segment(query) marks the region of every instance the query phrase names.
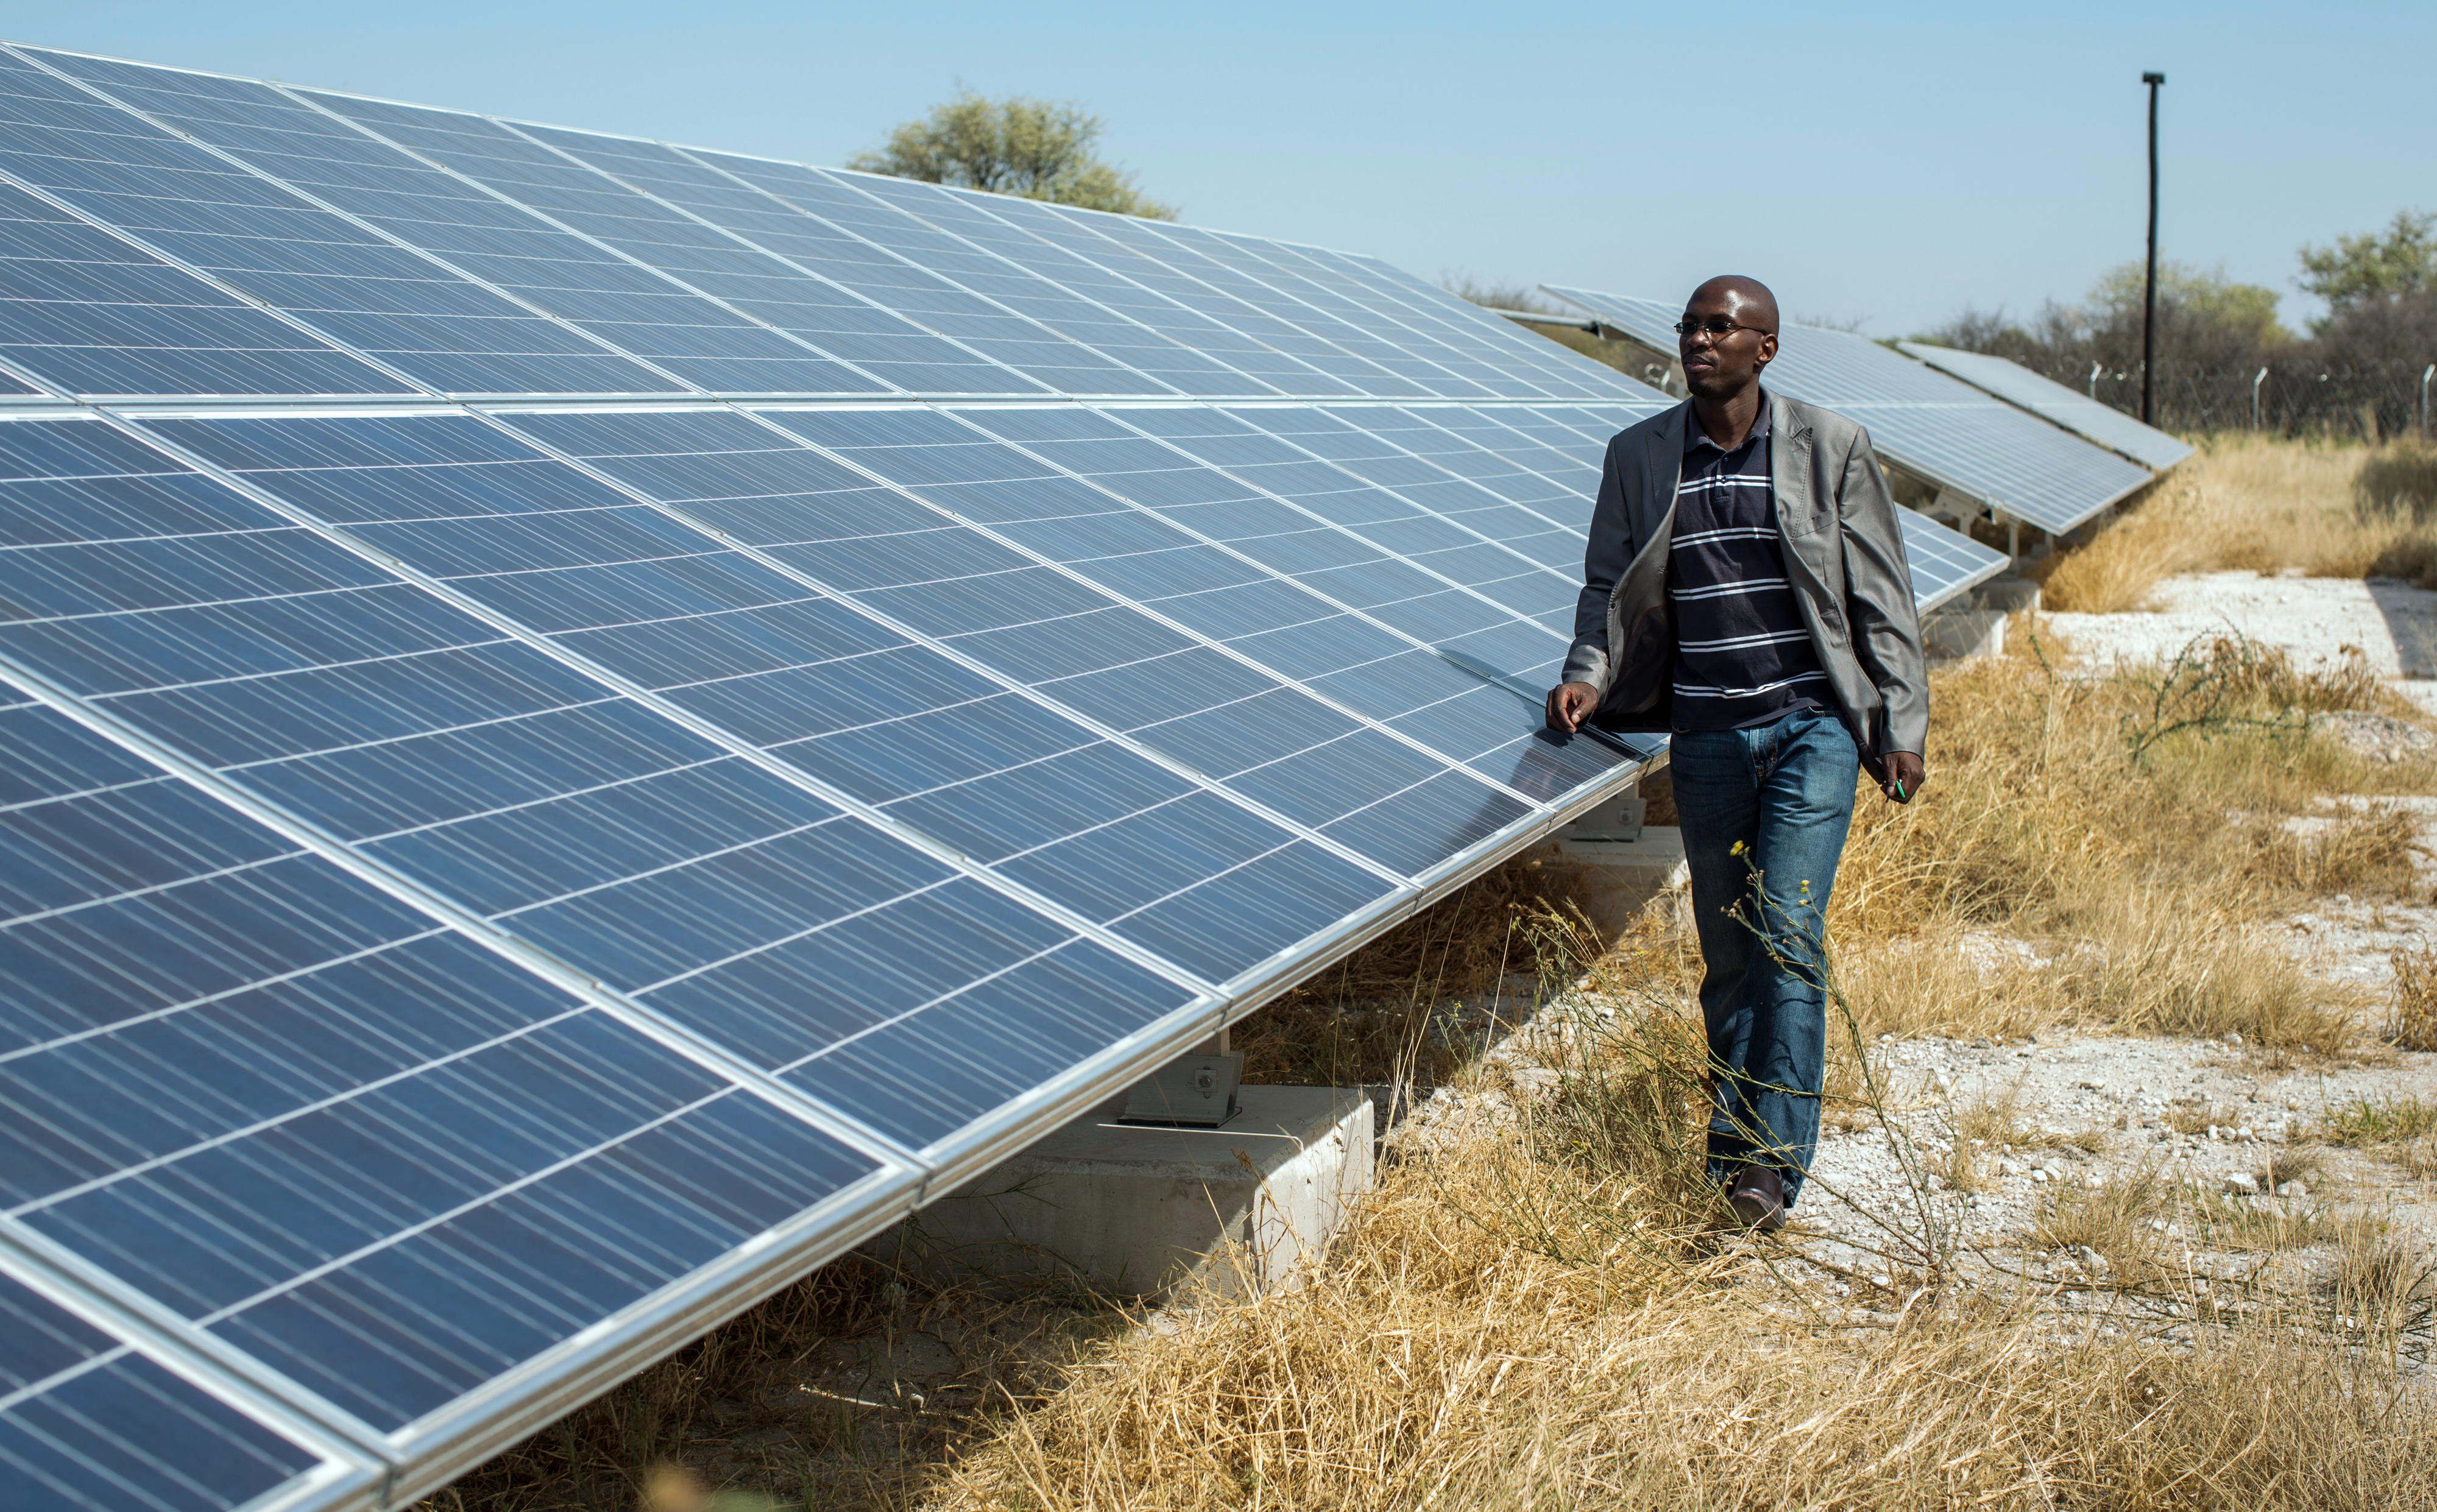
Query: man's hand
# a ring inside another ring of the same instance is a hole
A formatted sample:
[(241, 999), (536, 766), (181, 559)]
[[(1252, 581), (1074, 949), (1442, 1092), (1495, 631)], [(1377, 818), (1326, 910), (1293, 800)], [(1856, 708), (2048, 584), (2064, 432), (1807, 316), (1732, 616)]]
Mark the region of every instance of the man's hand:
[(1894, 752), (1884, 756), (1881, 763), (1885, 775), (1881, 790), (1890, 800), (1906, 804), (1920, 792), (1926, 782), (1925, 765), (1920, 755), (1909, 752)]
[(1579, 730), (1583, 722), (1597, 711), (1598, 694), (1592, 685), (1581, 682), (1566, 682), (1552, 690), (1546, 701), (1546, 721), (1548, 729), (1570, 733)]

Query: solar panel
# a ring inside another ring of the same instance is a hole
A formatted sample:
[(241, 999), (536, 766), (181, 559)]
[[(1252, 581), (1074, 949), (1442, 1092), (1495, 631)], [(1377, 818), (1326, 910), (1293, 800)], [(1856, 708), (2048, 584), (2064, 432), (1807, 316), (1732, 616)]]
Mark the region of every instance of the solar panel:
[(63, 1507), (140, 1506), (172, 1512), (231, 1512), (235, 1509), (370, 1504), (371, 1467), (290, 1422), (274, 1425), (260, 1407), (240, 1408), (229, 1381), (216, 1380), (208, 1390), (128, 1342), (123, 1335), (7, 1276), (0, 1275), (0, 1461), (24, 1504)]
[(1916, 511), (1899, 506), (1896, 514), (1903, 541), (1918, 610), (1924, 614), (1950, 602), (2005, 571), (2012, 563), (2006, 554), (1952, 530)]
[[(0, 186), (0, 359), (69, 395), (85, 397), (164, 394), (321, 396), (407, 396), (416, 392), (402, 380), (219, 289), (15, 185)], [(38, 393), (30, 384), (0, 376), (0, 393)]]
[[(247, 300), (255, 301), (336, 345), (367, 357), (431, 392), (449, 394), (552, 392), (635, 393), (688, 392), (676, 379), (655, 373), (539, 311), (516, 302), (161, 125), (137, 117), (64, 77), (35, 67), (21, 54), (0, 56), (0, 173)], [(258, 97), (268, 87), (167, 70), (106, 66), (186, 86), (159, 91), (182, 101), (206, 97), (188, 89)], [(153, 393), (193, 393), (182, 385)]]
[[(1977, 390), (1854, 334), (1789, 325), (1764, 380), (1786, 394), (1846, 414), (1867, 426), (1874, 446), (1885, 459), (1933, 483), (2055, 535), (2070, 531), (2150, 481), (2150, 472)], [(1551, 286), (1549, 291), (1592, 311), (1655, 353), (1673, 359), (1677, 309), (1664, 303)]]
[(1937, 369), (2022, 408), (2157, 471), (2164, 471), (2193, 454), (2195, 448), (2187, 443), (2004, 358), (1915, 342), (1898, 343), (1903, 352)]
[[(67, 1504), (305, 1509), (404, 1501), (459, 1472), (1049, 1129), (1631, 782), (1657, 745), (1541, 730), (1537, 699), (1563, 659), (1601, 448), (1665, 397), (1368, 257), (1018, 200), (25, 47), (0, 51), (0, 1462)], [(1916, 574), (1972, 571), (1924, 521)]]

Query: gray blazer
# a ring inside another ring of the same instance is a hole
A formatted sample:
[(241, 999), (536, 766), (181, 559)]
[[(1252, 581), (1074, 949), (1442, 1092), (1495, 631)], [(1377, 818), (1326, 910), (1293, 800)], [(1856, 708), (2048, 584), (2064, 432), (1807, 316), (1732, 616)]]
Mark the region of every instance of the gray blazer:
[[(1839, 712), (1867, 759), (1900, 751), (1923, 753), (1928, 714), (1923, 654), (1908, 566), (1892, 500), (1864, 428), (1833, 412), (1770, 393), (1772, 482), (1780, 540), (1789, 578)], [(1610, 729), (1664, 731), (1671, 725), (1674, 621), (1666, 583), (1677, 482), (1691, 413), (1690, 400), (1617, 434), (1608, 447), (1589, 536), (1575, 630), (1562, 680), (1587, 683), (1600, 692), (1598, 724)]]

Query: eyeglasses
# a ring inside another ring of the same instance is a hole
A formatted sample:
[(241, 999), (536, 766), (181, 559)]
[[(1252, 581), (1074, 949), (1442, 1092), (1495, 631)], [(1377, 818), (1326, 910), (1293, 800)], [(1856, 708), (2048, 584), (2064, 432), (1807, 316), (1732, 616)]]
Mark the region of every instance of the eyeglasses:
[(1722, 315), (1714, 315), (1703, 320), (1684, 319), (1674, 324), (1673, 329), (1681, 337), (1688, 338), (1705, 333), (1713, 340), (1721, 340), (1733, 330), (1752, 330), (1763, 335), (1768, 334), (1763, 328), (1736, 323)]

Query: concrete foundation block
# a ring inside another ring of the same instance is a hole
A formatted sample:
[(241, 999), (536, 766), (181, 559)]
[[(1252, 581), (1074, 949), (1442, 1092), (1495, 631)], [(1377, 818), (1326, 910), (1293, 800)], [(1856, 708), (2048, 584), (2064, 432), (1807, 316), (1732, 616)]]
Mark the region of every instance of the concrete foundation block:
[(995, 1276), (1065, 1275), (1098, 1292), (1161, 1298), (1198, 1279), (1231, 1296), (1296, 1285), (1302, 1261), (1318, 1258), (1373, 1180), (1374, 1105), (1361, 1089), (1250, 1085), (1239, 1089), (1240, 1114), (1217, 1130), (1115, 1123), (1122, 1097), (1057, 1131), (865, 1246), (884, 1258), (940, 1273)]
[(1964, 659), (2003, 655), (2007, 613), (2000, 609), (1942, 608), (1923, 618), (1921, 627), (1924, 648), (1930, 658)]
[(1991, 579), (1975, 589), (1973, 596), (1979, 607), (2009, 614), (2028, 609), (2037, 610), (2041, 605), (2041, 588), (2038, 582), (2024, 577), (2007, 575)]
[(1593, 925), (1610, 938), (1627, 927), (1648, 901), (1661, 892), (1687, 884), (1689, 876), (1680, 828), (1672, 826), (1644, 826), (1635, 840), (1560, 838), (1556, 849), (1560, 857), (1585, 870), (1584, 908)]

